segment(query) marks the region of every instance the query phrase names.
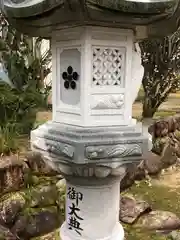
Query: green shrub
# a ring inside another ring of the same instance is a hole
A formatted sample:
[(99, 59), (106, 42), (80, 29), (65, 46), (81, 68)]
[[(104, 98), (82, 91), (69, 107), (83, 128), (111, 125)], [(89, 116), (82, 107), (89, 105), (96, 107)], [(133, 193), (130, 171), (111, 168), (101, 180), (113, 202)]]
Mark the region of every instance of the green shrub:
[(41, 93), (39, 92), (34, 88), (30, 87), (20, 91), (12, 88), (6, 84), (0, 84), (0, 126), (4, 126), (8, 123), (21, 123), (22, 127), (28, 125), (28, 126), (33, 124), (35, 119), (36, 111), (37, 108), (43, 104), (43, 97)]
[(4, 153), (6, 154), (10, 152), (18, 150), (18, 143), (17, 139), (20, 134), (28, 134), (33, 127), (36, 119), (36, 114), (38, 107), (43, 105), (44, 97), (39, 91), (32, 87), (28, 87), (22, 90), (21, 91), (10, 87), (9, 85), (0, 83), (0, 88), (0, 153)]
[(0, 153), (3, 154), (9, 155), (10, 153), (15, 152), (17, 151), (19, 147), (18, 144), (18, 139), (19, 135), (17, 130), (18, 128), (16, 123), (8, 123), (5, 125), (0, 127)]
[[(47, 97), (51, 87), (44, 87), (44, 81), (45, 79), (51, 71), (51, 51), (48, 49), (42, 53), (43, 38), (33, 38), (25, 35), (19, 32), (8, 23), (3, 14), (1, 14), (1, 30), (0, 47), (1, 55), (0, 53), (1, 72), (7, 73), (5, 75), (1, 75), (2, 78), (0, 82), (0, 128), (1, 134), (0, 139), (1, 143), (1, 147), (0, 151), (2, 152), (6, 149), (12, 150), (16, 148), (12, 139), (16, 139), (16, 135), (29, 133), (35, 123), (37, 109), (43, 107), (47, 107)], [(3, 82), (8, 82), (9, 84), (5, 83)]]

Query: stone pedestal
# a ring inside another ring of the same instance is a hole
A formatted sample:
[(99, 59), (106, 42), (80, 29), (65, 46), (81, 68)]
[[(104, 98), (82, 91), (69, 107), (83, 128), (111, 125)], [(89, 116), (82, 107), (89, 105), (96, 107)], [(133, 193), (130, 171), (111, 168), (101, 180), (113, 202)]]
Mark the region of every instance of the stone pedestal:
[(37, 129), (31, 132), (32, 150), (40, 152), (44, 156), (44, 160), (54, 169), (64, 176), (67, 182), (66, 213), (66, 218), (65, 222), (62, 226), (60, 232), (62, 240), (89, 240), (124, 240), (124, 233), (122, 227), (119, 222), (120, 182), (126, 173), (126, 164), (137, 163), (141, 161), (143, 153), (147, 151), (147, 139), (142, 134), (142, 130), (141, 125), (137, 125), (113, 127), (90, 127), (92, 128), (74, 126), (52, 122), (48, 122)]
[[(123, 231), (121, 226), (118, 222), (119, 204), (119, 182), (125, 172), (127, 164), (138, 164), (142, 159), (143, 153), (147, 151), (148, 142), (147, 137), (142, 135), (142, 127), (137, 125), (132, 118), (132, 105), (139, 91), (144, 73), (144, 69), (141, 63), (141, 52), (137, 42), (138, 38), (144, 38), (158, 36), (166, 36), (177, 29), (180, 9), (180, 0), (155, 1), (146, 1), (130, 0), (117, 2), (112, 0), (104, 1), (85, 1), (71, 0), (67, 1), (33, 0), (23, 1), (5, 0), (0, 3), (3, 12), (9, 17), (8, 21), (24, 32), (33, 36), (50, 37), (52, 41), (52, 83), (53, 117), (52, 122), (48, 122), (32, 132), (31, 136), (32, 150), (42, 153), (46, 162), (67, 179), (67, 195), (66, 220), (61, 229), (61, 238), (69, 240), (80, 239), (89, 240), (123, 240)], [(70, 219), (72, 207), (78, 211), (80, 224), (76, 222), (78, 217)], [(80, 227), (80, 233), (72, 226), (69, 230), (70, 220), (72, 224)]]
[(110, 240), (124, 240), (124, 232), (119, 220), (120, 184), (120, 177), (110, 177), (102, 179), (75, 178), (71, 177), (72, 178), (67, 178), (66, 216), (66, 220), (62, 226), (60, 231), (60, 235), (62, 240), (88, 239), (99, 240), (103, 239)]

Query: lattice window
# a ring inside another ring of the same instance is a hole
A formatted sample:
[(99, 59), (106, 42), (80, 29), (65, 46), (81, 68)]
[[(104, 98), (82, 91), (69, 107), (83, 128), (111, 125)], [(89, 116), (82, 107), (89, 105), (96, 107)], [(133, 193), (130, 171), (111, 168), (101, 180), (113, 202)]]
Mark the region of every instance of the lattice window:
[(92, 50), (93, 56), (93, 85), (122, 85), (123, 75), (124, 70), (123, 72), (124, 53), (121, 49), (98, 47), (93, 47), (93, 52)]

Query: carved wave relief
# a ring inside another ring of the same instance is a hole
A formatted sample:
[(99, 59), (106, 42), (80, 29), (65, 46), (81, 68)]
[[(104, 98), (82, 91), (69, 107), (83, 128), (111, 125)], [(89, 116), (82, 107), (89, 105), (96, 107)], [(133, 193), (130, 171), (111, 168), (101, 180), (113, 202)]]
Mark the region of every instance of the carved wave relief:
[(125, 145), (117, 144), (119, 145), (111, 146), (95, 146), (87, 147), (86, 150), (86, 157), (90, 159), (108, 158), (114, 158), (125, 157), (136, 156), (140, 156), (142, 155), (142, 151), (141, 146), (137, 144)]
[(55, 142), (51, 140), (41, 139), (37, 139), (39, 140), (34, 141), (32, 145), (34, 148), (49, 152), (59, 156), (64, 156), (72, 159), (74, 155), (74, 151), (75, 151), (74, 147), (68, 144), (63, 143), (59, 142)]
[(124, 103), (124, 94), (121, 94), (117, 95), (113, 95), (115, 96), (110, 95), (106, 95), (100, 96), (102, 95), (94, 96), (92, 98), (91, 110), (92, 109), (121, 109)]

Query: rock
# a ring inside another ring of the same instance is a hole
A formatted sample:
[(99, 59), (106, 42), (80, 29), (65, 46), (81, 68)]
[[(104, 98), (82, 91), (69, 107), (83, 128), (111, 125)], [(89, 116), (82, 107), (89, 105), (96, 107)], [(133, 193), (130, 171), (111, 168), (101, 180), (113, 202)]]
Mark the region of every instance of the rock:
[(49, 185), (41, 186), (41, 185), (36, 188), (33, 188), (32, 192), (31, 193), (30, 207), (43, 207), (48, 206), (55, 205), (58, 200), (59, 196), (58, 190), (56, 186), (57, 185)]
[(2, 157), (0, 160), (0, 192), (1, 194), (12, 191), (18, 190), (23, 186), (24, 182), (24, 166), (23, 161), (19, 160), (17, 156), (13, 155), (14, 156), (10, 156)]
[(162, 161), (163, 167), (164, 168), (166, 168), (176, 163), (177, 159), (176, 155), (175, 157), (175, 152), (171, 145), (170, 145), (167, 143), (164, 147), (163, 151), (162, 152), (161, 163)]
[(18, 240), (19, 238), (15, 235), (7, 228), (1, 225), (0, 226), (0, 240)]
[(126, 173), (122, 180), (121, 181), (120, 188), (121, 192), (126, 190), (126, 189), (130, 187), (134, 184), (135, 180), (138, 180), (139, 181), (144, 179), (146, 175), (144, 167), (144, 161), (140, 161), (142, 162), (139, 165), (135, 164), (131, 164), (127, 165)]
[(177, 121), (175, 117), (167, 117), (166, 121), (168, 122), (168, 132), (170, 133), (176, 131), (177, 127)]
[(178, 130), (177, 129), (174, 133), (174, 137), (179, 141), (180, 141), (180, 131)]
[(178, 158), (179, 156), (180, 158), (180, 142), (176, 142), (174, 145), (174, 152)]
[(145, 178), (145, 172), (143, 164), (143, 160), (139, 165), (135, 164), (131, 164), (127, 165), (126, 173), (124, 177), (123, 177), (121, 181), (120, 188), (121, 192), (125, 190), (131, 186), (132, 186), (135, 180), (141, 180)]
[(179, 130), (180, 132), (180, 115), (178, 114), (173, 117), (176, 119), (176, 126), (177, 130)]
[(45, 163), (41, 154), (36, 152), (31, 152), (33, 151), (29, 152), (26, 156), (26, 162), (30, 169), (34, 174), (41, 175), (58, 175), (58, 173), (56, 172)]
[(29, 212), (20, 216), (14, 225), (11, 230), (12, 232), (17, 234), (20, 239), (25, 239), (27, 240), (33, 237), (37, 237), (48, 233), (53, 231), (60, 226), (61, 223), (59, 214), (57, 210), (57, 208), (53, 207), (54, 208), (36, 210), (38, 212), (34, 213), (33, 212), (34, 210), (30, 209), (28, 210)]
[(153, 139), (153, 145), (152, 152), (158, 155), (161, 155), (162, 151), (163, 151), (164, 147), (167, 143), (170, 144), (170, 138), (171, 137), (167, 136), (162, 138), (157, 138)]
[(63, 179), (59, 180), (56, 184), (56, 185), (59, 190), (67, 188), (66, 187), (66, 181), (64, 177)]
[(167, 135), (169, 132), (169, 125), (167, 120), (166, 119), (164, 120), (159, 120), (155, 122), (154, 127), (154, 136), (157, 137), (162, 137), (167, 136)]
[(66, 196), (66, 180), (64, 179), (62, 179), (58, 181), (56, 185), (58, 189), (59, 193), (59, 197), (57, 202), (58, 204), (59, 209), (62, 215), (64, 216), (65, 212), (65, 208)]
[(173, 148), (167, 143), (164, 147), (163, 152), (162, 150), (161, 156), (157, 155), (152, 152), (147, 152), (144, 156), (144, 167), (148, 174), (151, 175), (156, 175), (161, 172), (161, 170), (170, 166), (176, 163), (177, 159), (177, 157), (175, 156)]
[(137, 169), (137, 165), (135, 164), (128, 164), (127, 167), (126, 174), (122, 180), (121, 179), (120, 190), (121, 192), (125, 190), (129, 187), (132, 186), (135, 180), (136, 173)]
[(180, 220), (174, 213), (166, 211), (153, 211), (140, 217), (135, 225), (137, 227), (138, 227), (149, 230), (168, 231), (176, 230), (180, 228)]
[(176, 130), (175, 132), (171, 134), (171, 144), (173, 151), (176, 155), (178, 157), (180, 157), (180, 132)]
[(58, 230), (60, 229), (57, 229), (57, 231), (51, 232), (40, 237), (30, 239), (33, 240), (59, 240), (60, 238), (60, 236), (58, 235), (60, 235)]
[(138, 166), (137, 166), (135, 174), (135, 180), (139, 180), (137, 181), (143, 180), (146, 176), (146, 174), (144, 166), (144, 160), (142, 160)]
[(23, 197), (20, 193), (10, 193), (7, 198), (2, 201), (1, 200), (0, 207), (0, 223), (9, 227), (12, 227), (17, 216), (21, 211), (25, 205), (26, 203), (25, 199)]
[(147, 172), (150, 175), (154, 175), (160, 173), (162, 169), (163, 165), (161, 161), (161, 157), (149, 151), (150, 152), (145, 153), (143, 157), (144, 159), (144, 168)]
[(36, 185), (39, 184), (40, 179), (36, 176), (32, 175), (31, 177), (31, 181), (30, 181), (32, 185)]
[(136, 199), (132, 196), (123, 196), (121, 197), (120, 206), (120, 221), (124, 222), (125, 223), (133, 224), (137, 219), (139, 216), (145, 212), (147, 212), (151, 211), (151, 209), (148, 203), (143, 200), (139, 199)]
[(159, 120), (149, 126), (148, 131), (152, 136), (153, 144), (152, 152), (153, 152), (156, 154), (161, 155), (165, 145), (168, 144), (170, 145), (177, 156), (180, 157), (180, 116), (178, 115), (172, 117), (168, 117), (164, 119)]
[(141, 180), (147, 177), (147, 175), (158, 175), (162, 169), (167, 168), (177, 162), (177, 157), (180, 156), (180, 142), (175, 135), (175, 130), (178, 137), (177, 130), (177, 124), (179, 120), (179, 129), (180, 127), (180, 116), (178, 120), (173, 118), (168, 118), (164, 120), (159, 120), (154, 123), (148, 128), (148, 132), (152, 134), (153, 140), (153, 146), (152, 151), (146, 152), (143, 157), (143, 161), (137, 166), (136, 164), (131, 164), (127, 166), (127, 172), (124, 178), (122, 179), (120, 188), (121, 192), (125, 190), (133, 184), (137, 180)]
[(169, 235), (169, 237), (173, 240), (180, 240), (180, 232), (178, 231), (172, 231)]

